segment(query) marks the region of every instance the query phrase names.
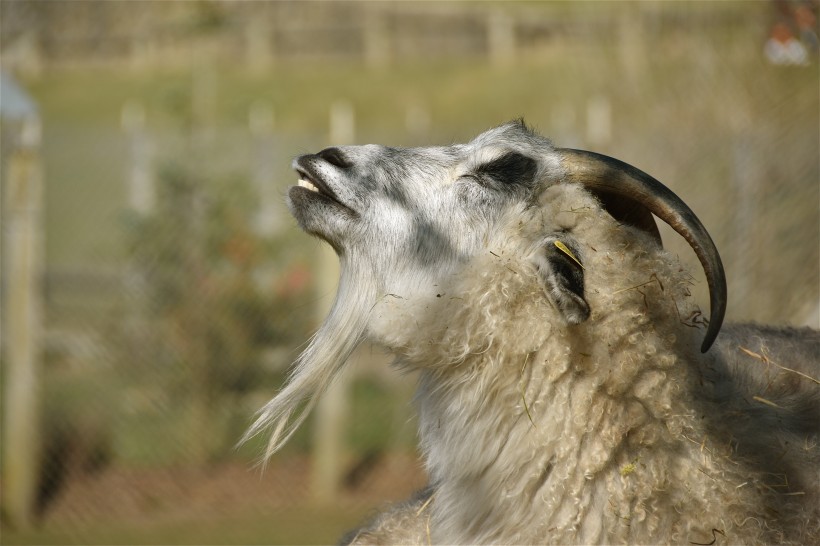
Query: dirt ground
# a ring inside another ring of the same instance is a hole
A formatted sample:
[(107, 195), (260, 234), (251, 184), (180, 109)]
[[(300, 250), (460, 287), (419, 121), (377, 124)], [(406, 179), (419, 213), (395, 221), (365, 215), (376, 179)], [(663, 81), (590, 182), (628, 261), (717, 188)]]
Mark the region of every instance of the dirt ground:
[(92, 475), (71, 479), (46, 509), (37, 530), (21, 533), (4, 533), (3, 544), (61, 543), (66, 544), (115, 543), (210, 544), (329, 542), (338, 540), (340, 534), (387, 502), (403, 499), (425, 484), (426, 476), (417, 459), (411, 455), (389, 454), (359, 466), (345, 477), (345, 486), (331, 505), (316, 505), (310, 497), (310, 463), (307, 457), (301, 456), (272, 461), (264, 471), (242, 462), (221, 463), (199, 468), (128, 469), (112, 467), (103, 469)]

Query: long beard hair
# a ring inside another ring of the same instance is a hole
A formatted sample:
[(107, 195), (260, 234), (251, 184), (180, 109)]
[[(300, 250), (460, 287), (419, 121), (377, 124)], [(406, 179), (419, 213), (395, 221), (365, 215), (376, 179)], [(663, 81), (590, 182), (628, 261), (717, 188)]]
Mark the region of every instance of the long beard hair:
[(257, 413), (257, 418), (240, 441), (240, 445), (264, 431), (270, 430), (271, 434), (262, 461), (262, 465), (289, 440), (308, 415), (321, 395), (339, 374), (350, 355), (363, 339), (371, 309), (378, 290), (365, 268), (350, 267), (361, 260), (351, 260), (341, 256), (341, 271), (339, 287), (331, 311), (310, 341), (308, 346), (297, 359), (284, 388)]

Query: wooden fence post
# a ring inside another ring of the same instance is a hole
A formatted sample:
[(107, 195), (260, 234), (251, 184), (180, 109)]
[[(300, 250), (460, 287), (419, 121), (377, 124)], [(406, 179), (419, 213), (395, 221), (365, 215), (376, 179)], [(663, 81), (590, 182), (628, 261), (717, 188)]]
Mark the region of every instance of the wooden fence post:
[(142, 103), (131, 100), (124, 104), (121, 115), (121, 126), (128, 136), (131, 155), (130, 159), (127, 192), (128, 205), (130, 209), (142, 215), (147, 215), (153, 212), (156, 202), (156, 194), (151, 159), (150, 141), (145, 129), (145, 110)]
[(259, 204), (256, 213), (254, 225), (258, 234), (265, 237), (273, 236), (281, 227), (281, 219), (278, 213), (281, 196), (274, 180), (275, 153), (273, 133), (274, 123), (274, 113), (269, 103), (258, 100), (251, 105), (248, 118), (249, 128), (253, 141), (253, 153), (252, 180)]
[[(320, 502), (328, 502), (336, 497), (341, 482), (344, 439), (348, 409), (348, 396), (349, 374), (342, 372), (324, 394), (317, 405), (315, 416), (314, 441), (314, 458), (312, 472), (312, 491), (315, 499)], [(330, 309), (339, 278), (339, 266), (338, 257), (329, 245), (323, 244), (319, 248), (317, 287), (320, 298), (317, 307), (317, 321), (323, 321)], [(351, 144), (354, 140), (355, 122), (352, 106), (347, 101), (338, 101), (332, 105), (330, 117), (330, 140), (333, 145)]]
[(413, 102), (407, 105), (405, 115), (405, 125), (408, 132), (414, 139), (421, 141), (427, 140), (432, 124), (430, 112), (423, 104), (417, 102)]
[(617, 22), (618, 28), (618, 36), (617, 49), (620, 62), (624, 75), (624, 83), (628, 85), (628, 89), (636, 93), (640, 90), (639, 82), (643, 82), (648, 69), (647, 33), (644, 21), (645, 7), (639, 3), (628, 3), (621, 12)]
[(591, 98), (587, 104), (587, 143), (592, 146), (604, 147), (610, 144), (612, 139), (612, 110), (610, 101), (607, 96), (598, 95)]
[(497, 9), (489, 12), (487, 16), (487, 33), (488, 53), (491, 64), (498, 66), (504, 66), (510, 64), (514, 59), (516, 52), (516, 37), (515, 20), (507, 12)]
[(732, 143), (733, 161), (731, 179), (734, 202), (734, 210), (732, 226), (733, 253), (732, 262), (735, 271), (731, 278), (732, 296), (736, 308), (745, 316), (753, 316), (766, 302), (761, 302), (753, 295), (755, 263), (754, 263), (756, 234), (755, 227), (758, 223), (758, 204), (760, 196), (760, 167), (755, 165), (755, 150), (753, 144), (753, 135), (749, 135), (751, 128), (737, 135)]
[(385, 15), (379, 11), (369, 10), (365, 16), (366, 24), (364, 27), (364, 54), (365, 60), (369, 66), (378, 68), (386, 66), (390, 60), (390, 34), (386, 24)]
[(39, 400), (42, 319), (41, 315), (42, 241), (41, 213), (43, 194), (42, 172), (39, 152), (41, 128), (37, 114), (24, 118), (20, 147), (12, 152), (8, 162), (4, 212), (9, 216), (3, 218), (5, 255), (3, 276), (6, 281), (4, 300), (4, 326), (5, 374), (3, 388), (3, 493), (6, 515), (12, 525), (24, 528), (33, 522), (39, 473), (40, 436), (41, 432)]
[(264, 9), (270, 7), (265, 4), (260, 4), (258, 7), (263, 9), (259, 17), (252, 18), (248, 23), (245, 34), (246, 60), (249, 70), (252, 74), (261, 75), (267, 74), (271, 70), (273, 63), (272, 30), (268, 12)]

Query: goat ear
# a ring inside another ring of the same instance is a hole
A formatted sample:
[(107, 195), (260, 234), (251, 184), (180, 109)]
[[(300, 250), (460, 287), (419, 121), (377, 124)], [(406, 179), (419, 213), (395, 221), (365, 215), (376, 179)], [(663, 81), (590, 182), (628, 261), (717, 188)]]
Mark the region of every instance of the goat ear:
[(580, 324), (588, 319), (590, 312), (590, 308), (584, 297), (584, 269), (575, 243), (568, 237), (551, 237), (546, 239), (540, 249), (535, 253), (533, 260), (536, 266), (538, 275), (547, 296), (553, 305), (561, 314), (568, 324)]

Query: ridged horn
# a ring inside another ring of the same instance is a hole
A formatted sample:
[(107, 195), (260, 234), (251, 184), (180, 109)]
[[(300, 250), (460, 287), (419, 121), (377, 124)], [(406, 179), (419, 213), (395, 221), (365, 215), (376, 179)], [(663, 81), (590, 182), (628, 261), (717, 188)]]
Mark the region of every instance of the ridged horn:
[(609, 194), (636, 202), (669, 225), (690, 244), (702, 264), (708, 283), (710, 295), (710, 321), (700, 350), (705, 353), (716, 339), (724, 318), (727, 302), (727, 288), (725, 274), (717, 248), (703, 225), (691, 209), (672, 191), (650, 175), (628, 164), (610, 157), (592, 152), (572, 149), (557, 149), (565, 175), (564, 181), (580, 184), (597, 194)]

